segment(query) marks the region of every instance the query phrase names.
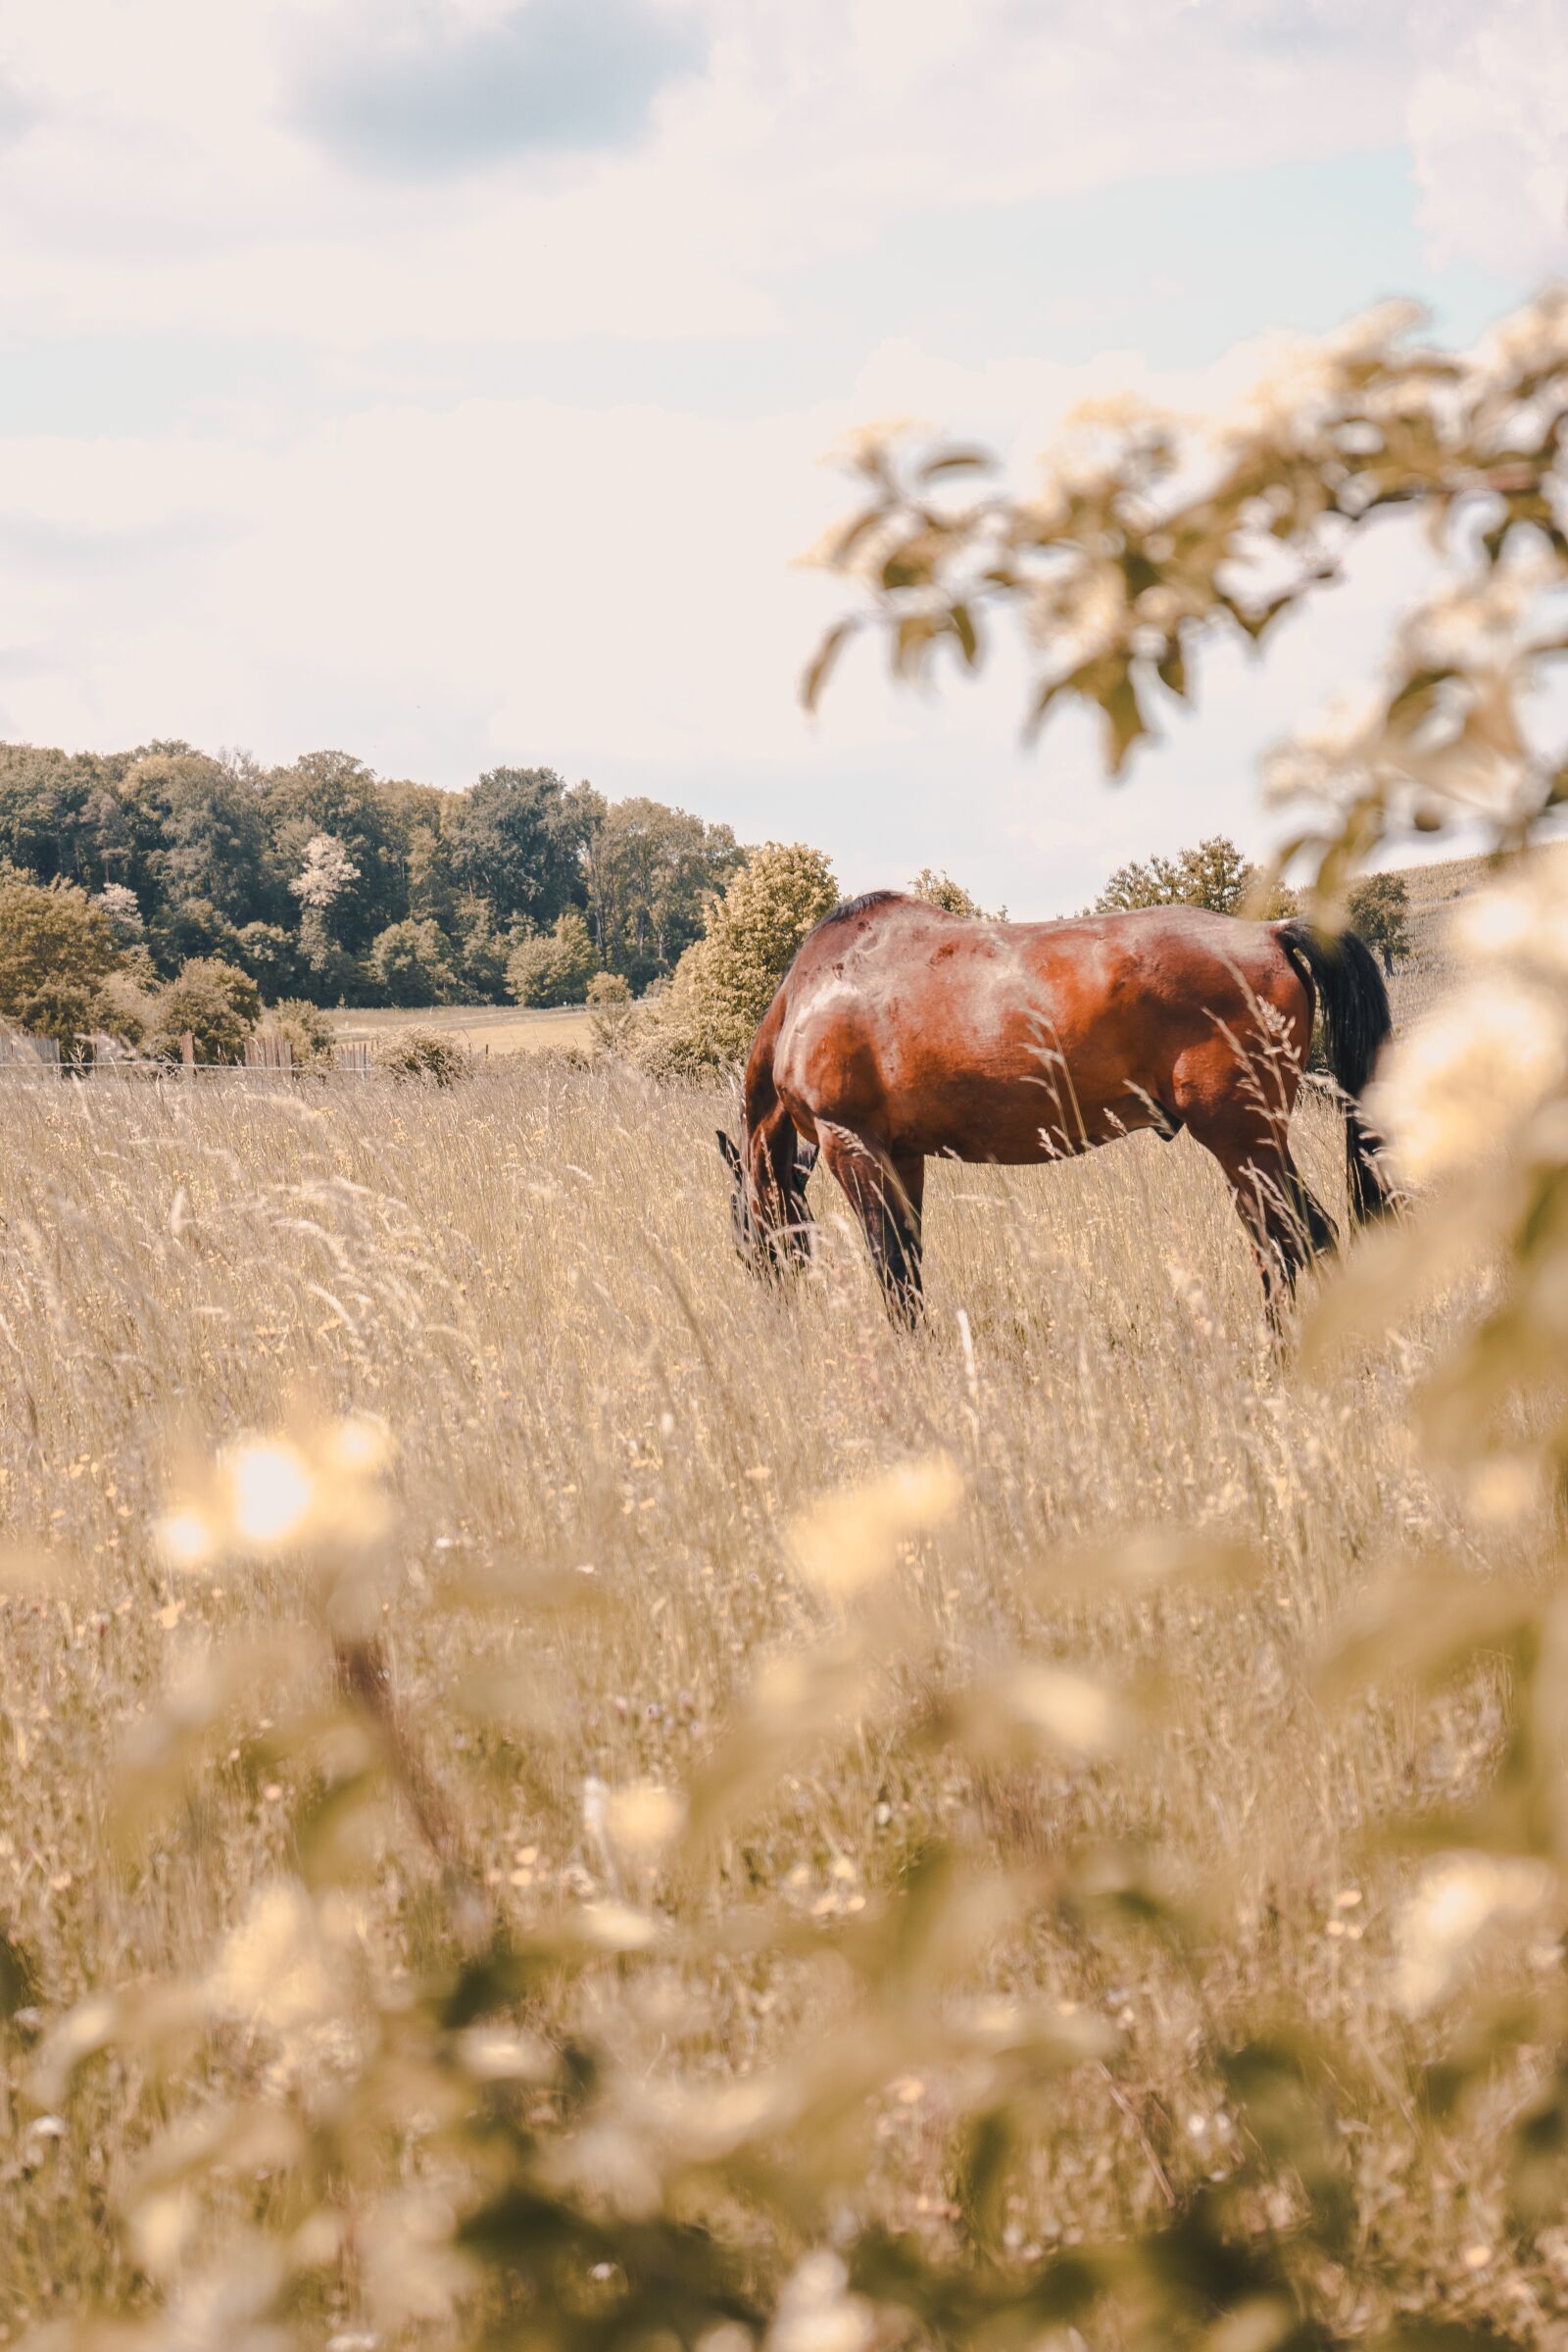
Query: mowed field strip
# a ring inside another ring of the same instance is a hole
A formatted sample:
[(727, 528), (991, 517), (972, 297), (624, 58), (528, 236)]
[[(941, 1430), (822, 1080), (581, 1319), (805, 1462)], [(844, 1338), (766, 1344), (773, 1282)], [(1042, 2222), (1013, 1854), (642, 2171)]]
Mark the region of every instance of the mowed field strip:
[(518, 1006), (479, 1004), (388, 1009), (343, 1008), (329, 1014), (335, 1034), (345, 1041), (368, 1040), (371, 1046), (410, 1026), (431, 1029), (462, 1042), (480, 1058), (592, 1046), (592, 1029), (586, 1008), (580, 1006), (541, 1009)]

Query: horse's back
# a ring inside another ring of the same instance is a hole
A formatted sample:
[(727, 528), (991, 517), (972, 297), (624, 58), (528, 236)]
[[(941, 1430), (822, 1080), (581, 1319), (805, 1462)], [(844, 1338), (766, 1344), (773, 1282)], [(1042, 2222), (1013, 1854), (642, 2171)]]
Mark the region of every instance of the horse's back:
[(1179, 1124), (1173, 1075), (1182, 1058), (1221, 1034), (1252, 1036), (1262, 1004), (1298, 1022), (1301, 989), (1270, 927), (1188, 907), (1160, 907), (1042, 924), (997, 923), (956, 916), (909, 899), (879, 897), (828, 919), (805, 944), (781, 993), (769, 1046), (773, 1081), (792, 1115), (808, 1132), (819, 1121), (872, 1136), (894, 1151), (1028, 1161), (1143, 1126)]

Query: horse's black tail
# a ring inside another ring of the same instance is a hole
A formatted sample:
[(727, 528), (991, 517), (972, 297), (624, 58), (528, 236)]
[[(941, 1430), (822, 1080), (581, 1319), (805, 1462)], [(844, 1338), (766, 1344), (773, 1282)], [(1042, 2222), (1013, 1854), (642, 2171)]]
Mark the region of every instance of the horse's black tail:
[(1322, 1011), (1326, 1058), (1341, 1093), (1347, 1121), (1347, 1164), (1350, 1204), (1355, 1221), (1364, 1222), (1388, 1208), (1392, 1195), (1377, 1163), (1378, 1139), (1364, 1122), (1358, 1106), (1393, 1024), (1386, 987), (1373, 953), (1356, 933), (1347, 928), (1334, 938), (1318, 932), (1302, 918), (1274, 924), (1276, 935)]

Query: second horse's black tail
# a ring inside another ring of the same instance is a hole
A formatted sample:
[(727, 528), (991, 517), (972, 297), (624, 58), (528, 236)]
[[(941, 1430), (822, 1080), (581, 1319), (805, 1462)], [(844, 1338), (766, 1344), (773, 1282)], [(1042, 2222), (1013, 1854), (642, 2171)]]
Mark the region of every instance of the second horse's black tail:
[(1303, 919), (1292, 919), (1274, 925), (1276, 934), (1306, 984), (1323, 1015), (1325, 1055), (1342, 1096), (1347, 1125), (1347, 1164), (1351, 1213), (1363, 1223), (1388, 1208), (1393, 1195), (1377, 1163), (1379, 1140), (1360, 1116), (1359, 1102), (1373, 1075), (1379, 1053), (1393, 1026), (1386, 985), (1372, 951), (1356, 933), (1347, 929), (1334, 938), (1319, 933)]

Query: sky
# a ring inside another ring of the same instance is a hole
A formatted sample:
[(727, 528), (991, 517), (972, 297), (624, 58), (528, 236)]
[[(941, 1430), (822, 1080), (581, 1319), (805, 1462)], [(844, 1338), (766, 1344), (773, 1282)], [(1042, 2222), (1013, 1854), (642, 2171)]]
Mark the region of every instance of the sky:
[(1260, 852), (1272, 836), (1256, 791), (1261, 751), (1357, 683), (1421, 560), (1396, 529), (1369, 538), (1347, 584), (1284, 626), (1261, 664), (1220, 652), (1203, 664), (1197, 707), (1113, 788), (1101, 781), (1090, 726), (1071, 715), (1026, 751), (1017, 662), (931, 696), (892, 690), (867, 650), (847, 660), (814, 721), (799, 710), (799, 673), (843, 592), (800, 561), (850, 495), (825, 456), (867, 419), (910, 418), (989, 441), (1022, 467), (1077, 400), (1123, 387), (1201, 410), (1232, 394), (1288, 334), (1324, 330), (1391, 293), (1421, 299), (1443, 337), (1463, 342), (1568, 263), (1568, 15), (1557, 0), (9, 0), (0, 42), (0, 737), (105, 751), (170, 735), (276, 761), (324, 746), (454, 789), (496, 763), (549, 764), (614, 797), (647, 792), (732, 824), (743, 839), (803, 838), (830, 851), (846, 890), (903, 881), (932, 863), (1020, 916), (1081, 906), (1120, 861), (1225, 828)]

